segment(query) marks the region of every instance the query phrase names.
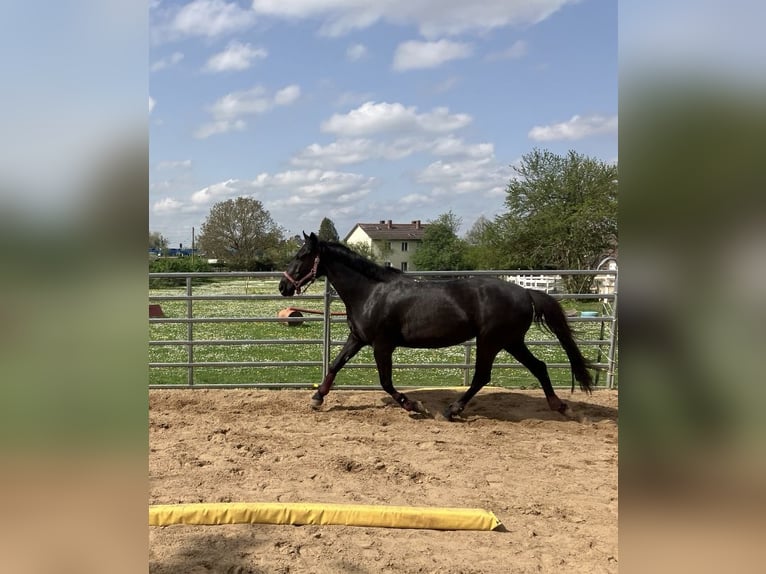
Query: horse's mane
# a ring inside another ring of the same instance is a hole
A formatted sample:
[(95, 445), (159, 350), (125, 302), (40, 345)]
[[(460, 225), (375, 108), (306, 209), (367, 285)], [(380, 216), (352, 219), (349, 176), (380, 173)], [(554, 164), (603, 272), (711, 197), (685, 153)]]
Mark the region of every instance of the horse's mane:
[(350, 267), (368, 277), (378, 281), (389, 281), (403, 276), (401, 270), (391, 267), (385, 267), (378, 264), (351, 249), (345, 245), (337, 242), (323, 241), (319, 245), (331, 253), (333, 257), (341, 259)]

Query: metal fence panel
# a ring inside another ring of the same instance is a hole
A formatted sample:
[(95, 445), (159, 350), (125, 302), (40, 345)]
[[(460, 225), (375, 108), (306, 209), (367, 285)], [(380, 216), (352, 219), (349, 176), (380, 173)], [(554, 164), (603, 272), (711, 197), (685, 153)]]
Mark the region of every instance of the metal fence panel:
[[(195, 371), (200, 368), (241, 369), (254, 369), (274, 367), (320, 367), (323, 378), (333, 355), (333, 347), (341, 347), (345, 340), (333, 339), (333, 329), (340, 330), (339, 324), (345, 325), (345, 319), (332, 316), (332, 303), (341, 301), (326, 280), (322, 294), (305, 294), (298, 297), (284, 298), (274, 290), (275, 294), (201, 294), (195, 291), (195, 281), (246, 279), (246, 291), (250, 280), (279, 280), (283, 274), (275, 272), (214, 272), (210, 273), (149, 273), (149, 279), (164, 279), (183, 286), (183, 293), (159, 294), (150, 290), (149, 304), (183, 303), (183, 316), (150, 318), (150, 348), (177, 347), (185, 349), (184, 360), (149, 361), (149, 369), (186, 368), (186, 384), (149, 384), (150, 388), (220, 387), (225, 388), (313, 386), (311, 382), (259, 383), (231, 383), (224, 380), (210, 384), (196, 382)], [(536, 286), (563, 302), (569, 300), (589, 300), (602, 303), (602, 312), (593, 317), (585, 316), (569, 317), (571, 324), (599, 324), (599, 337), (577, 340), (581, 347), (595, 346), (599, 351), (593, 365), (599, 369), (595, 378), (596, 386), (614, 388), (617, 369), (617, 269), (608, 270), (463, 271), (411, 272), (406, 274), (421, 277), (461, 277), (481, 275), (496, 276), (526, 286)], [(203, 326), (216, 324), (245, 325), (259, 323), (283, 323), (288, 330), (290, 324), (322, 323), (322, 338), (235, 338), (231, 339), (209, 338), (199, 332)], [(231, 347), (250, 346), (257, 348), (297, 346), (319, 346), (321, 350), (313, 360), (200, 360), (194, 350), (201, 347)], [(279, 301), (289, 307), (321, 302), (321, 310), (312, 311), (316, 316), (285, 317), (277, 316), (195, 316), (195, 305), (240, 302), (260, 302)], [(457, 369), (463, 371), (463, 384), (469, 385), (473, 367), (472, 358), (475, 340), (462, 344), (462, 362), (394, 362), (394, 369)], [(562, 275), (584, 275), (589, 274), (608, 278), (609, 293), (557, 293), (555, 287)], [(165, 326), (180, 326), (183, 336), (171, 338), (154, 338), (158, 328)], [(527, 345), (561, 348), (556, 339), (527, 340)], [(345, 369), (376, 369), (374, 362), (351, 362), (346, 365)], [(501, 369), (524, 369), (517, 362), (502, 362), (499, 358), (493, 367)], [(570, 369), (568, 362), (545, 362), (550, 369)], [(605, 382), (600, 384), (602, 371), (606, 373)]]

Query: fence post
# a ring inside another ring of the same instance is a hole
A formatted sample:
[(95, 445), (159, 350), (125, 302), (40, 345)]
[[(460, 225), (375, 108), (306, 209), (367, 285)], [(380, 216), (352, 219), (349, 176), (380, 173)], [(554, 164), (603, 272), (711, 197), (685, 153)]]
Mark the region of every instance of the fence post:
[(469, 386), (470, 382), (470, 376), (471, 354), (471, 346), (465, 342), (464, 347), (464, 354), (466, 367), (464, 370), (464, 386)]
[[(604, 337), (606, 321), (601, 320), (600, 329), (599, 340), (603, 342)], [(600, 363), (602, 359), (602, 346), (603, 345), (599, 344), (597, 354), (596, 363)], [(600, 377), (600, 370), (596, 370), (594, 382), (594, 386), (598, 386), (599, 381)], [(602, 304), (602, 314), (607, 309), (607, 305), (604, 301)]]
[(615, 274), (614, 291), (612, 320), (610, 332), (610, 339), (608, 360), (607, 383), (608, 388), (611, 389), (614, 387), (614, 379), (615, 367), (614, 362), (616, 347), (616, 332), (618, 327), (617, 320), (618, 304), (617, 306), (618, 288), (618, 270), (615, 270)]
[(187, 373), (187, 382), (189, 386), (194, 386), (194, 367), (192, 366), (194, 361), (193, 334), (193, 324), (191, 321), (193, 317), (193, 300), (191, 299), (192, 293), (192, 277), (187, 275), (186, 280), (187, 310), (187, 317), (190, 321), (187, 324), (187, 358), (189, 365)]
[(330, 283), (325, 277), (325, 282), (323, 308), (323, 350), (322, 355), (323, 359), (322, 372), (322, 380), (324, 380), (328, 373), (330, 358), (331, 334), (331, 290)]

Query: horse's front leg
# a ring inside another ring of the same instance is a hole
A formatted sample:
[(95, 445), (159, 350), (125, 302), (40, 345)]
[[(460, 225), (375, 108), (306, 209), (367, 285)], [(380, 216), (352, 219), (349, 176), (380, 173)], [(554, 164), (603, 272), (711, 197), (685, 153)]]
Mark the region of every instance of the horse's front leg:
[(353, 333), (351, 333), (340, 352), (329, 366), (327, 374), (318, 389), (312, 397), (311, 402), (312, 408), (317, 409), (323, 404), (324, 398), (329, 392), (333, 384), (336, 375), (349, 360), (354, 357), (364, 345)]
[(420, 401), (412, 401), (403, 393), (397, 392), (393, 385), (392, 378), (392, 357), (394, 349), (387, 346), (378, 345), (374, 345), (374, 355), (379, 376), (380, 383), (383, 389), (403, 408), (408, 411), (412, 411), (418, 413), (427, 413), (427, 410)]
[(455, 416), (460, 415), (468, 403), (476, 394), (483, 387), (490, 382), (493, 363), (499, 351), (499, 349), (484, 340), (477, 339), (476, 350), (477, 357), (472, 382), (470, 386), (460, 398), (450, 405), (443, 411), (442, 416), (448, 420), (453, 421)]

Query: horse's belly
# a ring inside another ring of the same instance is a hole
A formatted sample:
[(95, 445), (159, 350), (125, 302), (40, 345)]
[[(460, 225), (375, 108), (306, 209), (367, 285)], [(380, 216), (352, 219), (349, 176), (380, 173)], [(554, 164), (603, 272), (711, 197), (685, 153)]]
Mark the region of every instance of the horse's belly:
[(406, 340), (399, 346), (411, 348), (431, 349), (447, 347), (461, 344), (472, 337), (466, 337), (464, 338), (456, 338), (452, 339), (438, 338), (434, 338), (430, 339), (424, 338)]
[(417, 325), (406, 325), (402, 332), (402, 346), (418, 348), (438, 348), (460, 344), (476, 336), (475, 328), (468, 324), (461, 324), (454, 321), (445, 321), (436, 319), (432, 321), (424, 321)]

